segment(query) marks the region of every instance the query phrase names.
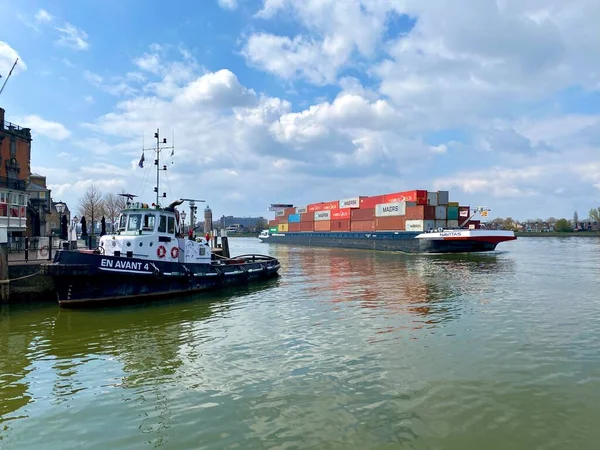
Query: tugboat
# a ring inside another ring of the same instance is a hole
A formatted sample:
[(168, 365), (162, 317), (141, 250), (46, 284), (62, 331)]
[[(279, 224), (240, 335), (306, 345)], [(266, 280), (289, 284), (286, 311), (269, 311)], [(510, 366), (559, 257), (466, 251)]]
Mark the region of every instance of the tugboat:
[(176, 200), (164, 208), (159, 205), (159, 169), (159, 161), (161, 149), (158, 130), (155, 134), (157, 141), (155, 164), (157, 168), (157, 202), (151, 207), (145, 203), (131, 201), (134, 196), (128, 194), (127, 206), (120, 213), (117, 230), (114, 234), (102, 236), (96, 250), (59, 250), (52, 263), (43, 265), (40, 270), (53, 278), (59, 305), (68, 307), (97, 305), (109, 302), (130, 303), (139, 300), (167, 297), (249, 283), (277, 276), (280, 264), (276, 258), (264, 255), (250, 254), (228, 258), (214, 254), (206, 238), (184, 238), (177, 207), (186, 200)]

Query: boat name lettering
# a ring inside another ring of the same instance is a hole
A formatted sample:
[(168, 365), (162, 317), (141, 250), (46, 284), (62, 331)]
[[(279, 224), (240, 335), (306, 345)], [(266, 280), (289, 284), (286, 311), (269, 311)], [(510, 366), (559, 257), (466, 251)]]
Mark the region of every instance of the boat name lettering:
[(137, 262), (133, 261), (121, 260), (112, 260), (102, 258), (100, 265), (102, 267), (120, 269), (125, 269), (141, 271), (148, 271), (149, 267), (148, 263)]
[(441, 235), (439, 236), (444, 237), (453, 237), (462, 236), (462, 233), (460, 232), (443, 232), (439, 234)]

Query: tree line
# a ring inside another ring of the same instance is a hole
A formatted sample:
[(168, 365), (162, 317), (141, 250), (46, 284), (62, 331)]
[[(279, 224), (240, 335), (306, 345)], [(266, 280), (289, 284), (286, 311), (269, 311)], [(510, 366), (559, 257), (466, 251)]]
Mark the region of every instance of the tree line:
[(126, 207), (126, 197), (112, 193), (103, 194), (96, 185), (92, 184), (86, 190), (83, 195), (79, 198), (78, 207), (80, 215), (85, 218), (91, 225), (93, 230), (93, 225), (103, 217), (111, 223), (111, 231), (114, 231), (114, 225), (117, 220), (121, 210)]
[(530, 219), (522, 221), (515, 220), (511, 217), (503, 218), (497, 218), (489, 222), (488, 225), (491, 228), (519, 231), (544, 231), (569, 232), (576, 230), (595, 231), (600, 231), (600, 207), (593, 208), (589, 211), (587, 219), (580, 219), (577, 211), (574, 212), (572, 220), (561, 218), (550, 217), (546, 219), (536, 218), (538, 219)]

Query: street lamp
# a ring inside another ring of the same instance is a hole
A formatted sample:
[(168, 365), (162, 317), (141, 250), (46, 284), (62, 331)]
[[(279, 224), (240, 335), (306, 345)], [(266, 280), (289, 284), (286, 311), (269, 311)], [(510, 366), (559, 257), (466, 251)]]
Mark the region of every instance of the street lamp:
[(181, 219), (182, 221), (181, 226), (182, 228), (181, 231), (183, 235), (185, 232), (185, 221), (186, 215), (185, 211), (182, 211), (181, 214)]
[(59, 214), (59, 235), (60, 239), (63, 239), (62, 228), (62, 215), (65, 209), (66, 205), (62, 202), (57, 202), (55, 205), (56, 209)]

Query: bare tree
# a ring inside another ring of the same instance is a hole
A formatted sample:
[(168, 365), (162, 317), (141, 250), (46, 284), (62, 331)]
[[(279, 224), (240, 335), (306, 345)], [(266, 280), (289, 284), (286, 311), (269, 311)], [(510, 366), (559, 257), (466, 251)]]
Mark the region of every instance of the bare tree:
[(126, 203), (127, 201), (125, 197), (113, 193), (109, 193), (104, 196), (104, 202), (105, 214), (106, 218), (110, 220), (111, 224), (111, 229), (113, 233), (115, 230), (115, 223), (118, 219), (120, 211), (126, 207)]
[(94, 233), (94, 227), (95, 221), (99, 219), (104, 213), (104, 203), (101, 192), (98, 187), (92, 184), (87, 189), (83, 195), (79, 200), (79, 210), (81, 215), (87, 217), (90, 221), (92, 236)]

